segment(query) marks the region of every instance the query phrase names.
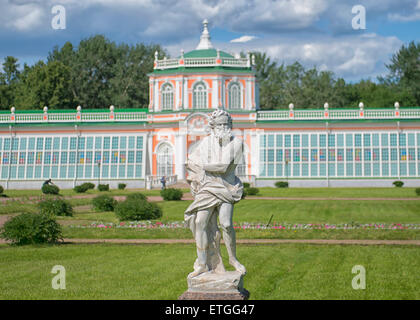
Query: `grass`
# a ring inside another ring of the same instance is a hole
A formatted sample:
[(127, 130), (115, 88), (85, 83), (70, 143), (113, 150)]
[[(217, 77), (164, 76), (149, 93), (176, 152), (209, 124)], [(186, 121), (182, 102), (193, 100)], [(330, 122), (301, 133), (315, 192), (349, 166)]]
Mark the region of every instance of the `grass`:
[[(35, 246), (16, 247), (0, 245), (0, 299), (177, 299), (187, 288), (186, 275), (191, 272), (195, 257), (195, 245), (75, 245)], [(417, 247), (405, 246), (348, 246), (330, 245), (242, 245), (238, 247), (238, 257), (248, 270), (244, 284), (251, 294), (251, 299), (420, 299), (418, 270), (420, 266), (420, 252)], [(56, 265), (63, 265), (66, 270), (66, 290), (52, 290), (51, 281), (54, 276), (50, 270)], [(354, 290), (351, 285), (354, 275), (351, 271), (354, 265), (363, 265), (366, 270), (366, 290)], [(226, 263), (226, 255), (223, 247), (223, 255)]]
[[(398, 188), (394, 187), (386, 188), (323, 188), (277, 188), (263, 187), (259, 189), (259, 193), (255, 196), (274, 197), (304, 197), (308, 198), (312, 197), (333, 198), (420, 198), (415, 192), (416, 188), (406, 187)], [(249, 196), (250, 199), (253, 196)]]

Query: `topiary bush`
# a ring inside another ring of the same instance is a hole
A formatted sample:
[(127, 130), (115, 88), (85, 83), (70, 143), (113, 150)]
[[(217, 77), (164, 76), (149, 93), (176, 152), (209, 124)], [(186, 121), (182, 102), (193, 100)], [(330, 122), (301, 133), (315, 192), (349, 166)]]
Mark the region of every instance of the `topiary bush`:
[(288, 182), (283, 181), (279, 181), (275, 183), (275, 186), (278, 188), (288, 188), (289, 185)]
[(38, 203), (38, 208), (40, 209), (40, 213), (43, 214), (47, 214), (59, 216), (72, 216), (73, 214), (73, 209), (70, 203), (70, 202), (67, 201), (61, 198), (48, 198)]
[(109, 184), (98, 184), (98, 190), (101, 191), (109, 191)]
[(139, 200), (127, 200), (118, 203), (115, 208), (114, 211), (119, 220), (122, 221), (145, 220), (162, 218), (162, 210), (157, 204), (149, 202), (146, 200), (137, 201)]
[(254, 187), (252, 187), (244, 189), (246, 190), (246, 195), (255, 195), (259, 193), (259, 189)]
[(177, 201), (182, 199), (183, 194), (182, 190), (174, 188), (168, 188), (160, 191), (160, 193), (164, 200), (169, 201)]
[(139, 201), (147, 200), (147, 198), (144, 194), (137, 192), (135, 193), (131, 193), (126, 196), (126, 200)]
[(126, 188), (126, 184), (122, 183), (119, 183), (118, 186), (119, 191), (120, 190), (124, 190)]
[(1, 185), (0, 188), (0, 195), (3, 195), (4, 189)]
[(82, 185), (75, 186), (73, 189), (76, 193), (84, 193), (89, 189), (86, 185), (82, 184)]
[(404, 185), (403, 181), (394, 181), (393, 184), (395, 187), (402, 187)]
[(94, 189), (95, 188), (95, 184), (88, 182), (86, 182), (81, 185), (88, 190), (90, 189)]
[(249, 188), (250, 187), (250, 183), (244, 182), (243, 185), (244, 188)]
[(12, 244), (20, 245), (31, 244), (50, 243), (57, 242), (57, 240), (62, 239), (62, 230), (60, 225), (55, 220), (54, 216), (47, 214), (35, 214), (25, 213), (14, 217), (5, 223), (3, 227), (0, 231), (0, 236), (4, 239), (12, 242)]
[(100, 195), (92, 199), (92, 205), (95, 210), (100, 211), (114, 211), (114, 209), (118, 202), (112, 197), (108, 195)]
[(419, 197), (420, 195), (420, 188), (416, 188), (415, 191), (415, 192)]
[(60, 190), (57, 186), (53, 185), (44, 184), (41, 189), (44, 194), (49, 194), (58, 195)]

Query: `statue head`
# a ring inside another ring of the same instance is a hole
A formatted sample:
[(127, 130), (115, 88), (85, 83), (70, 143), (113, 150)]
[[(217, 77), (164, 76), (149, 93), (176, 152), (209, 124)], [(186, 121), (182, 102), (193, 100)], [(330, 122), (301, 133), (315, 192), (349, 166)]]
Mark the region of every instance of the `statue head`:
[(226, 144), (224, 143), (229, 142), (232, 136), (231, 130), (232, 128), (232, 119), (230, 114), (226, 111), (222, 109), (217, 109), (210, 115), (209, 125), (211, 129), (211, 133), (214, 137), (219, 139), (221, 143)]

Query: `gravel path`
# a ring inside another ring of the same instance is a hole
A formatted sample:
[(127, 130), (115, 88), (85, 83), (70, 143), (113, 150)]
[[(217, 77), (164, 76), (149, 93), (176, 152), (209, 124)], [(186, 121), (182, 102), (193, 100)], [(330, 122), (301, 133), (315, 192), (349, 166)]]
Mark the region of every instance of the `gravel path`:
[[(237, 244), (297, 244), (301, 243), (306, 244), (316, 244), (339, 245), (411, 245), (420, 246), (420, 240), (348, 240), (350, 239), (342, 240), (314, 239), (241, 239), (237, 240)], [(64, 243), (83, 244), (98, 244), (102, 243), (119, 244), (191, 244), (195, 243), (193, 239), (64, 239)], [(0, 239), (0, 243), (4, 243), (6, 242)]]

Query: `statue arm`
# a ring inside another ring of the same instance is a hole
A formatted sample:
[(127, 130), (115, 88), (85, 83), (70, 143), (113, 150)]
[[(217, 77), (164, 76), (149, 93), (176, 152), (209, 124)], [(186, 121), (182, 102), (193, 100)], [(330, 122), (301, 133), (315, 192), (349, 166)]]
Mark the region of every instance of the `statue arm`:
[(204, 164), (203, 168), (204, 168), (205, 171), (213, 173), (225, 173), (229, 165), (230, 164), (222, 163), (217, 163), (213, 164)]

